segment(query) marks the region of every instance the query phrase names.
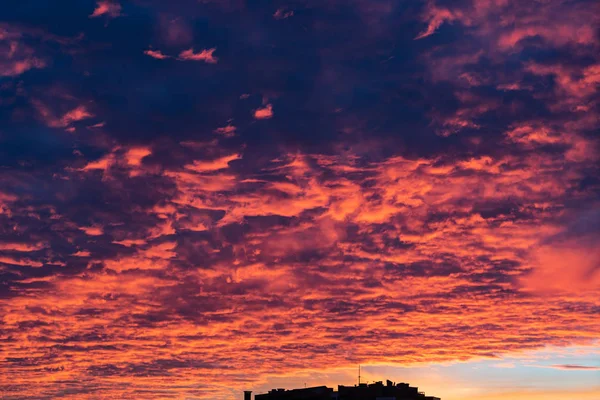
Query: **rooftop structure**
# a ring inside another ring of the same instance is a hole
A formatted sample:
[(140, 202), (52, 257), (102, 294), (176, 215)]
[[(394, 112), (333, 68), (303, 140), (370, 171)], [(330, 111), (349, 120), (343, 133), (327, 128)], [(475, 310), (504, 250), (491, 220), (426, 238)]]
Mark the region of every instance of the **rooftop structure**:
[(274, 389), (265, 394), (255, 395), (255, 400), (331, 400), (333, 397), (334, 390), (325, 386), (314, 387), (290, 390), (280, 389)]
[(289, 390), (281, 389), (274, 389), (264, 394), (259, 394), (255, 396), (255, 400), (441, 400), (439, 397), (427, 396), (416, 387), (412, 387), (407, 383), (397, 383), (387, 380), (385, 384), (381, 381), (370, 384), (362, 383), (352, 386), (347, 386), (339, 385), (337, 391), (327, 387), (323, 386)]

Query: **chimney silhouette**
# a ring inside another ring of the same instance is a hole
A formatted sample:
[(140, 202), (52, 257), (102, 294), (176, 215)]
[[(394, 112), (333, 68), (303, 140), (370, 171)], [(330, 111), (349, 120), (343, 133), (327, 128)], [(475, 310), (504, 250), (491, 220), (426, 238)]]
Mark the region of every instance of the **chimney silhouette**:
[(251, 400), (251, 395), (252, 391), (244, 391), (244, 400)]

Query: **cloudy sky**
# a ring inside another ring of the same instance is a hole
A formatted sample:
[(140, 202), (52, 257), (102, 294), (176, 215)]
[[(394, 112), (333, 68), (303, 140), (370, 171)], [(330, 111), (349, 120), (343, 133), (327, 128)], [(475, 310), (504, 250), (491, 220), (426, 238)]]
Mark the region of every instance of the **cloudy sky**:
[(363, 381), (404, 380), (446, 400), (552, 399), (599, 399), (600, 387), (600, 91), (600, 2), (551, 0), (294, 0), (284, 1), (202, 0), (61, 0), (6, 0), (0, 4), (0, 395), (4, 399), (239, 399), (242, 391), (356, 383), (357, 365), (363, 365)]

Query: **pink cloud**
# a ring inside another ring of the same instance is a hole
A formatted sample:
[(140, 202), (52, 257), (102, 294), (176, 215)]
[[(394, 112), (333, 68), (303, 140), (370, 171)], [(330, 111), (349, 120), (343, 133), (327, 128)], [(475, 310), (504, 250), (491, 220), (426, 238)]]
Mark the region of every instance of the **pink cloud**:
[(147, 50), (143, 53), (153, 58), (158, 59), (166, 59), (171, 57), (169, 56), (164, 54), (159, 50)]
[(107, 122), (103, 121), (98, 123), (87, 127), (89, 129), (96, 129), (104, 127), (107, 124), (105, 123)]
[(428, 24), (427, 28), (416, 36), (415, 40), (421, 39), (431, 35), (445, 22), (451, 22), (459, 18), (463, 14), (459, 12), (453, 12), (446, 8), (440, 8), (430, 3), (424, 17), (424, 19)]
[(86, 107), (81, 105), (66, 113), (65, 113), (61, 119), (62, 124), (67, 125), (71, 124), (72, 122), (81, 121), (81, 120), (93, 117), (94, 115), (88, 111)]
[(218, 58), (214, 57), (213, 54), (216, 49), (214, 48), (202, 50), (202, 51), (198, 53), (194, 53), (193, 47), (189, 49), (184, 51), (179, 54), (178, 59), (186, 61), (190, 60), (193, 61), (202, 61), (213, 64), (218, 62)]
[(273, 17), (276, 19), (286, 19), (294, 15), (294, 11), (286, 11), (282, 8), (279, 8), (273, 15)]
[(539, 23), (533, 23), (529, 26), (519, 27), (501, 34), (498, 40), (498, 45), (502, 48), (508, 48), (515, 47), (520, 42), (525, 39), (535, 37), (540, 37), (547, 41), (557, 45), (563, 45), (570, 42), (580, 44), (590, 44), (595, 41), (594, 30), (592, 26), (586, 24), (580, 25), (572, 23), (555, 26), (550, 26), (545, 24), (546, 20)]
[(109, 17), (115, 18), (121, 15), (121, 5), (117, 2), (106, 0), (99, 0), (96, 7), (93, 12), (90, 16), (90, 18), (101, 17), (99, 16), (105, 15)]
[(529, 146), (530, 145), (558, 144), (564, 141), (562, 135), (552, 132), (548, 127), (542, 126), (537, 127), (529, 125), (521, 125), (505, 133), (508, 139), (514, 142)]
[(597, 88), (600, 83), (600, 64), (596, 64), (582, 68), (568, 68), (559, 64), (552, 64), (548, 65), (533, 63), (526, 64), (526, 70), (536, 75), (550, 75), (554, 77), (558, 87), (563, 93), (574, 98), (582, 98), (591, 96), (597, 92)]
[(12, 77), (20, 75), (25, 72), (31, 69), (40, 69), (46, 67), (46, 62), (40, 58), (34, 57), (24, 59), (12, 61), (6, 61), (0, 60), (0, 76), (7, 76)]
[(495, 51), (509, 51), (525, 39), (538, 37), (549, 43), (560, 46), (569, 43), (588, 45), (596, 43), (595, 29), (598, 19), (590, 16), (590, 11), (583, 6), (556, 8), (552, 2), (534, 3), (520, 2), (512, 0), (484, 0), (461, 3), (451, 3), (450, 7), (437, 6), (433, 0), (428, 4), (422, 18), (428, 25), (426, 29), (419, 34), (415, 39), (420, 39), (431, 35), (443, 24), (457, 22), (474, 34), (487, 36), (496, 41), (497, 45), (489, 50)]
[(563, 155), (565, 161), (578, 162), (590, 161), (596, 158), (598, 154), (597, 147), (593, 140), (568, 129), (557, 131), (549, 127), (533, 123), (519, 125), (505, 133), (507, 140), (528, 149), (535, 149), (545, 145), (556, 145), (565, 146), (566, 150)]
[(46, 125), (53, 128), (65, 128), (69, 129), (72, 123), (93, 117), (94, 115), (89, 111), (85, 105), (79, 105), (64, 114), (60, 117), (57, 117), (54, 112), (43, 102), (37, 99), (32, 99), (31, 102), (37, 111), (39, 116)]
[(44, 59), (36, 55), (34, 49), (29, 46), (24, 44), (19, 41), (23, 35), (21, 31), (9, 26), (0, 26), (0, 76), (5, 76), (12, 77), (20, 75), (29, 70), (34, 69), (39, 69), (44, 68), (47, 64)]
[(0, 77), (4, 76), (13, 77), (20, 75), (32, 69), (40, 69), (46, 67), (49, 63), (49, 48), (43, 44), (50, 42), (56, 44), (61, 51), (67, 51), (81, 39), (81, 35), (74, 37), (64, 37), (49, 33), (42, 29), (18, 24), (12, 24), (0, 22)]
[(600, 248), (598, 248), (597, 236), (592, 236), (574, 239), (558, 240), (533, 247), (530, 252), (529, 265), (533, 266), (533, 271), (528, 275), (522, 278), (521, 282), (525, 288), (540, 294), (555, 295), (565, 292), (575, 292), (592, 291), (600, 287), (600, 271), (598, 267), (600, 263)]
[(103, 229), (101, 226), (97, 225), (92, 225), (94, 226), (84, 227), (80, 227), (80, 229), (88, 235), (93, 236), (99, 236), (103, 234)]

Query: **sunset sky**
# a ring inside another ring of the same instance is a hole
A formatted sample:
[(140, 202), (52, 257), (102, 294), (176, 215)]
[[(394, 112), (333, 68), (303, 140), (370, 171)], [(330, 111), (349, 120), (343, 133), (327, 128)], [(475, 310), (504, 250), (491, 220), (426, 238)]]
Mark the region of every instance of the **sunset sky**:
[(0, 2), (0, 399), (242, 399), (242, 391), (356, 383), (359, 363), (363, 382), (389, 379), (406, 382), (444, 400), (600, 400), (600, 2), (568, 0), (292, 0), (288, 1), (236, 0), (5, 0)]

